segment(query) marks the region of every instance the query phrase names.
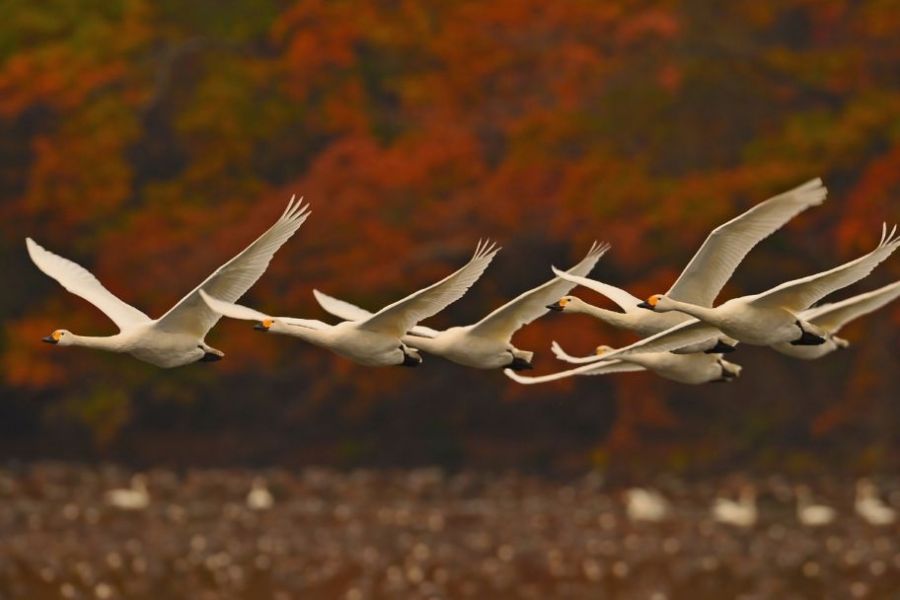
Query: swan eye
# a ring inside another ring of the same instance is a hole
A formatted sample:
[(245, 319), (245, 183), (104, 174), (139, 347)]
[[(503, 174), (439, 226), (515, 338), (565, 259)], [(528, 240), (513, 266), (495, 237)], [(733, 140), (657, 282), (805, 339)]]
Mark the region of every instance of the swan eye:
[(267, 319), (269, 318), (262, 320), (262, 326), (266, 329), (268, 329), (272, 327), (274, 323), (274, 319)]
[(649, 298), (648, 297), (647, 303), (652, 307), (654, 307), (658, 304), (660, 297), (659, 295), (654, 295)]
[(54, 340), (58, 342), (64, 334), (61, 330), (55, 330), (51, 335), (51, 336)]
[(569, 302), (569, 299), (566, 297), (562, 297), (558, 302), (561, 307), (565, 307)]

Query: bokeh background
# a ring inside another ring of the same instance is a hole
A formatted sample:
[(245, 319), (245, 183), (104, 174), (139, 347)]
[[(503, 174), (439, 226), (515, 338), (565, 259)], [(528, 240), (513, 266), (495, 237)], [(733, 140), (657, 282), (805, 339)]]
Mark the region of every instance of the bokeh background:
[[(846, 328), (853, 347), (811, 364), (744, 346), (731, 358), (746, 367), (734, 384), (684, 387), (643, 373), (520, 388), (497, 372), (474, 371), (430, 357), (420, 369), (366, 369), (294, 340), (255, 333), (247, 323), (222, 321), (206, 339), (227, 354), (225, 361), (163, 371), (124, 356), (46, 346), (38, 340), (57, 327), (99, 336), (115, 331), (103, 315), (40, 273), (26, 257), (25, 235), (93, 270), (113, 292), (155, 317), (270, 225), (293, 193), (307, 197), (314, 213), (243, 301), (273, 313), (323, 318), (310, 293), (314, 287), (369, 308), (380, 307), (449, 273), (467, 260), (479, 238), (491, 237), (504, 247), (480, 283), (428, 325), (466, 324), (582, 257), (594, 239), (613, 243), (592, 275), (643, 296), (666, 290), (712, 228), (766, 198), (820, 175), (830, 189), (828, 202), (803, 214), (748, 255), (721, 297), (755, 292), (854, 258), (877, 244), (882, 221), (900, 222), (900, 4), (894, 0), (560, 1), (324, 0), (3, 0), (0, 14), (0, 595), (12, 598), (143, 598), (592, 597), (639, 598), (898, 597), (900, 562), (897, 528), (873, 529), (852, 515), (853, 479), (873, 475), (892, 504), (900, 506), (899, 303)], [(554, 338), (574, 353), (635, 340), (586, 317), (552, 314), (518, 332), (516, 346), (534, 350), (539, 374), (564, 368), (548, 351)], [(738, 531), (711, 523), (707, 509), (714, 495), (732, 496), (749, 480), (761, 490), (763, 518), (754, 530)], [(678, 517), (657, 526), (637, 526), (624, 517), (621, 489), (634, 483), (659, 488), (677, 507)], [(839, 524), (814, 532), (795, 523), (791, 485), (802, 480), (840, 511)], [(102, 501), (105, 490), (126, 485), (131, 470), (147, 470), (153, 502), (143, 512), (120, 513)], [(258, 514), (243, 506), (250, 480), (261, 474), (275, 495), (276, 510)], [(837, 299), (900, 279), (897, 256)], [(609, 302), (580, 289), (583, 298), (605, 306)]]
[[(125, 357), (47, 347), (38, 340), (57, 326), (96, 335), (115, 331), (103, 315), (38, 272), (24, 253), (25, 235), (92, 269), (116, 294), (156, 316), (267, 227), (293, 193), (306, 196), (315, 213), (244, 300), (276, 313), (323, 317), (310, 292), (314, 287), (370, 308), (380, 306), (438, 279), (465, 261), (479, 237), (492, 237), (505, 248), (470, 294), (428, 324), (443, 326), (470, 322), (582, 256), (595, 238), (614, 244), (593, 275), (644, 296), (666, 289), (712, 228), (755, 203), (818, 175), (831, 189), (827, 204), (808, 211), (751, 253), (721, 297), (754, 292), (853, 258), (877, 244), (882, 221), (900, 222), (900, 10), (895, 2), (737, 1), (714, 7), (702, 2), (362, 2), (70, 0), (7, 0), (0, 28), (0, 262), (5, 281), (0, 307), (0, 454), (7, 456), (111, 457), (140, 463), (431, 464), (548, 469), (717, 469), (733, 465), (870, 470), (897, 467), (900, 423), (896, 417), (900, 304), (861, 321), (846, 330), (854, 348), (808, 365), (761, 349), (743, 348), (733, 357), (747, 368), (736, 385), (687, 388), (646, 375), (594, 378), (524, 389), (495, 372), (472, 371), (432, 358), (418, 371), (365, 369), (293, 340), (262, 338), (244, 323), (222, 322), (208, 338), (229, 355), (222, 363), (163, 372)], [(575, 352), (635, 339), (584, 317), (551, 315), (518, 333), (516, 345), (537, 351), (538, 372), (560, 369), (547, 348), (554, 338)], [(900, 278), (897, 258), (839, 298)]]

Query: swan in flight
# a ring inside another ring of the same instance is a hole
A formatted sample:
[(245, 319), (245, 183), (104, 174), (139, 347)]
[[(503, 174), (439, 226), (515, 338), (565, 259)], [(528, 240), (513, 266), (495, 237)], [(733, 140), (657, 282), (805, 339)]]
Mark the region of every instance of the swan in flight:
[(490, 242), (479, 242), (473, 256), (467, 264), (444, 279), (372, 314), (332, 325), (320, 321), (285, 317), (273, 317), (250, 308), (221, 300), (209, 294), (202, 293), (202, 298), (214, 312), (232, 318), (257, 322), (257, 329), (296, 337), (325, 348), (365, 366), (388, 366), (392, 365), (417, 366), (422, 360), (417, 351), (404, 343), (401, 338), (420, 321), (436, 314), (463, 296), (466, 292), (481, 276), (500, 248)]
[(742, 367), (724, 360), (721, 354), (696, 353), (692, 354), (677, 354), (670, 352), (635, 353), (622, 355), (618, 360), (604, 361), (605, 356), (614, 350), (608, 346), (598, 346), (595, 357), (580, 358), (570, 356), (554, 341), (552, 349), (557, 357), (570, 362), (589, 362), (579, 367), (547, 375), (534, 377), (525, 377), (507, 368), (504, 372), (508, 377), (521, 384), (537, 384), (580, 375), (597, 375), (648, 370), (664, 378), (684, 384), (695, 385), (713, 382), (730, 382), (740, 375)]
[(795, 493), (797, 501), (797, 517), (800, 523), (806, 526), (813, 527), (823, 526), (832, 523), (836, 517), (836, 512), (834, 508), (826, 505), (813, 503), (811, 493), (808, 487), (800, 485), (796, 488)]
[[(512, 345), (511, 338), (518, 329), (547, 313), (546, 304), (571, 290), (574, 285), (558, 277), (522, 294), (489, 314), (475, 324), (450, 328), (442, 331), (420, 326), (413, 327), (402, 339), (408, 346), (442, 357), (465, 366), (482, 369), (491, 369), (507, 367), (517, 370), (530, 369), (533, 352), (521, 350)], [(371, 313), (351, 304), (314, 290), (315, 297), (324, 310), (340, 318), (352, 320), (362, 320), (370, 317)], [(591, 271), (610, 246), (595, 242), (585, 257), (567, 272), (576, 275), (585, 275)]]
[(820, 358), (840, 348), (845, 348), (849, 345), (848, 341), (836, 335), (844, 325), (860, 317), (879, 309), (900, 296), (900, 280), (874, 291), (861, 294), (833, 304), (826, 304), (809, 309), (799, 314), (800, 318), (818, 326), (826, 335), (825, 343), (813, 346), (800, 346), (787, 343), (776, 344), (772, 347), (779, 352), (793, 357), (809, 360)]
[[(772, 234), (801, 212), (812, 206), (820, 205), (826, 198), (827, 190), (817, 178), (789, 191), (766, 200), (712, 231), (667, 293), (668, 298), (709, 308), (746, 255), (760, 242)], [(563, 297), (549, 307), (555, 311), (587, 314), (616, 327), (634, 331), (643, 336), (654, 335), (689, 320), (689, 316), (679, 313), (654, 313), (638, 310), (640, 299), (620, 288), (575, 274), (553, 270), (557, 276), (595, 291), (613, 301), (623, 312), (609, 310), (594, 306), (574, 296)], [(682, 353), (701, 352), (723, 353), (733, 350), (737, 342), (719, 333), (699, 342), (677, 350)]]
[(753, 527), (758, 518), (758, 510), (756, 504), (756, 488), (750, 484), (746, 484), (741, 488), (738, 502), (729, 498), (717, 497), (714, 501), (712, 508), (713, 519), (717, 522), (743, 528)]
[(701, 342), (720, 331), (741, 342), (753, 345), (770, 346), (785, 342), (795, 345), (815, 345), (825, 343), (827, 334), (817, 326), (801, 318), (799, 314), (824, 297), (869, 275), (876, 266), (888, 258), (900, 245), (896, 227), (889, 233), (884, 225), (881, 240), (877, 247), (866, 255), (824, 272), (784, 283), (763, 293), (731, 299), (715, 308), (704, 307), (674, 300), (660, 294), (652, 296), (639, 307), (658, 312), (681, 311), (695, 318), (670, 329), (614, 351), (607, 355), (606, 359), (619, 358), (625, 354), (648, 352), (666, 352)]
[(274, 254), (299, 228), (310, 214), (308, 206), (292, 198), (285, 211), (272, 227), (246, 248), (218, 269), (161, 317), (155, 320), (121, 300), (107, 290), (93, 274), (74, 262), (47, 251), (30, 238), (26, 239), (27, 250), (32, 260), (41, 271), (57, 281), (67, 290), (91, 303), (107, 315), (119, 328), (119, 334), (104, 337), (76, 335), (65, 329), (55, 330), (42, 341), (61, 346), (81, 346), (128, 354), (144, 361), (166, 369), (200, 361), (220, 361), (224, 353), (207, 345), (204, 338), (220, 317), (201, 300), (200, 292), (204, 290), (230, 301), (237, 300), (262, 276)]

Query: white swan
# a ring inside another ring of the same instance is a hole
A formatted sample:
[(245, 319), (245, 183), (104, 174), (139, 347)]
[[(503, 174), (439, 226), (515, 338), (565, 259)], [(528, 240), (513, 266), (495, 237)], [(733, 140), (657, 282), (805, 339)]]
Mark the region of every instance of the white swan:
[[(525, 377), (508, 369), (503, 372), (516, 382), (523, 384), (537, 384), (580, 375), (600, 375), (624, 372), (649, 370), (664, 378), (684, 384), (695, 385), (713, 382), (730, 382), (740, 375), (742, 367), (724, 360), (721, 354), (696, 353), (692, 354), (677, 354), (669, 352), (637, 353), (622, 355), (619, 360), (603, 361), (604, 356), (614, 350), (608, 346), (598, 346), (596, 353), (602, 362), (591, 362), (580, 367), (547, 375), (534, 377)], [(553, 342), (553, 351), (558, 357), (563, 356), (573, 359), (571, 363), (585, 360), (567, 355), (557, 343)]]
[[(709, 308), (745, 256), (761, 241), (769, 236), (798, 214), (812, 206), (819, 205), (825, 200), (827, 192), (820, 179), (814, 179), (794, 189), (766, 200), (712, 231), (678, 278), (666, 294), (669, 298)], [(640, 300), (625, 290), (601, 282), (553, 270), (556, 275), (602, 294), (619, 306), (623, 312), (613, 311), (594, 306), (574, 296), (564, 297), (550, 307), (557, 311), (587, 314), (616, 327), (634, 331), (643, 336), (654, 335), (690, 319), (682, 313), (650, 313), (637, 309)], [(711, 352), (730, 352), (736, 343), (733, 339), (719, 335), (677, 350), (683, 353), (706, 351)]]
[(857, 482), (856, 489), (856, 494), (854, 506), (856, 513), (864, 520), (871, 525), (878, 526), (883, 526), (893, 524), (896, 520), (896, 511), (885, 503), (879, 498), (874, 484), (869, 479), (861, 479)]
[(255, 477), (252, 482), (251, 489), (248, 493), (245, 500), (247, 506), (250, 510), (257, 511), (262, 511), (269, 510), (274, 504), (274, 499), (267, 487), (264, 479), (260, 477)]
[[(409, 346), (439, 356), (468, 367), (487, 369), (509, 367), (515, 370), (530, 369), (533, 352), (521, 350), (512, 345), (511, 338), (518, 329), (547, 313), (546, 304), (569, 291), (575, 285), (557, 277), (521, 295), (495, 310), (476, 323), (468, 326), (452, 327), (442, 331), (420, 326), (414, 327), (402, 340)], [(358, 320), (368, 318), (372, 314), (351, 304), (314, 290), (315, 297), (324, 310), (343, 319)], [(585, 257), (567, 272), (581, 276), (589, 273), (608, 249), (610, 245), (594, 243)]]
[(466, 292), (481, 276), (499, 249), (494, 243), (480, 241), (474, 254), (467, 264), (441, 281), (430, 286), (363, 318), (344, 321), (333, 326), (320, 321), (285, 317), (273, 317), (247, 307), (223, 301), (205, 293), (201, 296), (213, 311), (231, 318), (256, 321), (257, 329), (297, 337), (366, 366), (388, 366), (392, 365), (415, 366), (421, 363), (421, 358), (416, 350), (406, 345), (401, 339), (419, 321), (436, 314), (463, 296)]
[(811, 493), (808, 487), (800, 485), (796, 487), (795, 492), (797, 503), (797, 517), (799, 522), (804, 525), (810, 527), (819, 527), (832, 523), (835, 519), (837, 514), (834, 508), (826, 505), (813, 503)]
[(670, 503), (658, 492), (642, 488), (631, 488), (625, 491), (626, 507), (626, 513), (629, 519), (636, 522), (660, 522), (666, 519), (670, 513)]
[(56, 330), (42, 341), (61, 346), (81, 346), (128, 354), (143, 361), (166, 368), (179, 366), (199, 361), (214, 361), (222, 358), (224, 353), (207, 345), (203, 339), (220, 317), (202, 302), (199, 293), (202, 289), (233, 302), (243, 295), (263, 274), (276, 251), (294, 234), (310, 214), (308, 208), (292, 198), (285, 211), (272, 227), (240, 253), (218, 269), (159, 319), (153, 320), (142, 312), (119, 299), (106, 289), (94, 275), (76, 263), (45, 250), (30, 238), (26, 238), (28, 253), (37, 267), (72, 293), (85, 299), (106, 314), (121, 329), (117, 335), (101, 337), (77, 335), (63, 329)]
[(879, 264), (889, 257), (900, 245), (900, 237), (895, 237), (896, 226), (889, 234), (885, 226), (878, 246), (868, 254), (830, 270), (804, 278), (787, 282), (760, 294), (734, 298), (714, 308), (704, 307), (676, 301), (658, 293), (639, 305), (643, 308), (659, 312), (680, 311), (696, 318), (612, 352), (603, 358), (617, 358), (621, 355), (642, 352), (665, 352), (704, 341), (719, 331), (743, 343), (766, 346), (787, 342), (796, 345), (813, 345), (825, 343), (825, 333), (818, 327), (800, 318), (799, 313), (830, 293), (852, 284), (868, 275)]
[(826, 334), (826, 343), (813, 346), (800, 346), (784, 343), (773, 345), (774, 349), (789, 356), (809, 360), (820, 358), (838, 349), (847, 347), (850, 342), (836, 335), (844, 325), (862, 316), (879, 309), (900, 296), (900, 280), (874, 291), (865, 293), (831, 304), (826, 304), (800, 312), (800, 318), (817, 326)]
[(758, 512), (756, 504), (756, 489), (750, 484), (746, 484), (741, 489), (738, 502), (728, 498), (717, 497), (714, 501), (712, 508), (713, 519), (717, 522), (743, 528), (753, 527), (758, 518)]
[(107, 504), (121, 510), (134, 511), (146, 509), (150, 503), (150, 497), (146, 482), (146, 478), (143, 474), (137, 473), (131, 479), (131, 484), (129, 488), (122, 488), (110, 490), (106, 492), (104, 497)]

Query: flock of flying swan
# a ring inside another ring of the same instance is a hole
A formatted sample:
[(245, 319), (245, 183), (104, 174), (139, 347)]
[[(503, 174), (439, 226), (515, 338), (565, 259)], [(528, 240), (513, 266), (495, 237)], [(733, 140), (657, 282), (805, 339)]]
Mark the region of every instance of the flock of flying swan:
[[(27, 251), (37, 267), (69, 291), (95, 305), (117, 325), (120, 333), (110, 336), (82, 336), (60, 328), (42, 340), (59, 346), (81, 346), (126, 354), (163, 368), (222, 359), (224, 353), (206, 344), (205, 337), (222, 316), (254, 322), (257, 330), (297, 337), (365, 366), (420, 365), (423, 351), (474, 369), (498, 369), (519, 383), (534, 384), (579, 375), (593, 375), (648, 370), (673, 381), (689, 384), (734, 380), (741, 374), (741, 367), (723, 358), (740, 343), (769, 347), (791, 357), (814, 360), (849, 344), (837, 335), (844, 324), (880, 308), (900, 296), (900, 282), (832, 304), (814, 306), (825, 297), (866, 277), (900, 246), (898, 231), (884, 226), (881, 241), (871, 252), (830, 270), (779, 285), (763, 293), (739, 297), (714, 306), (716, 298), (746, 255), (758, 244), (803, 211), (824, 202), (827, 192), (819, 178), (762, 202), (712, 231), (669, 290), (643, 301), (623, 289), (586, 277), (611, 246), (595, 242), (583, 259), (566, 271), (553, 268), (554, 278), (508, 302), (473, 324), (437, 330), (419, 324), (461, 298), (483, 274), (500, 248), (490, 241), (480, 241), (466, 265), (439, 281), (373, 313), (313, 289), (316, 300), (325, 311), (343, 321), (333, 325), (318, 320), (270, 315), (235, 303), (263, 275), (274, 255), (310, 216), (309, 206), (292, 198), (283, 214), (269, 230), (213, 273), (162, 316), (155, 320), (111, 294), (87, 269), (26, 239)], [(514, 332), (550, 311), (587, 314), (608, 324), (645, 336), (640, 341), (618, 349), (600, 345), (592, 356), (572, 357), (555, 340), (551, 347), (555, 357), (578, 367), (544, 376), (528, 377), (519, 372), (530, 369), (533, 352), (512, 345)], [(567, 294), (577, 286), (589, 288), (612, 300), (622, 311), (606, 310)]]

